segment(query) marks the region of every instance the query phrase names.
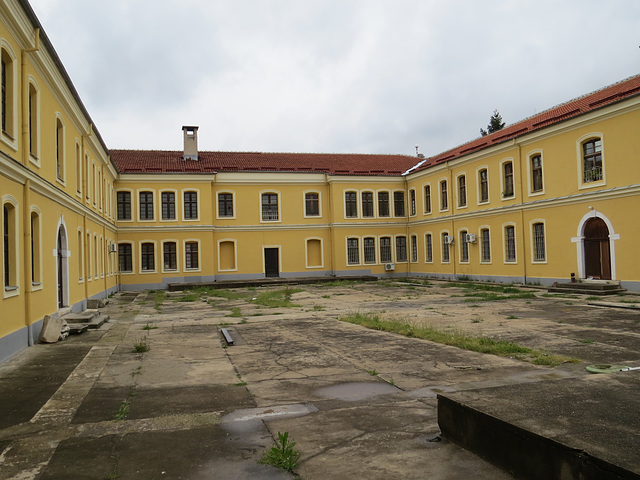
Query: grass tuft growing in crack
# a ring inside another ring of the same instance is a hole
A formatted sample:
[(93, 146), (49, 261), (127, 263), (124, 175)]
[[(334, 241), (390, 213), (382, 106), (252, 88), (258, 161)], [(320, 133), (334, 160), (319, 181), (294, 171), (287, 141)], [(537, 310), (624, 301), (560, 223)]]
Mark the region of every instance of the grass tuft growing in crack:
[(289, 432), (278, 432), (278, 438), (275, 442), (275, 446), (265, 452), (259, 461), (259, 463), (271, 465), (285, 470), (293, 474), (293, 470), (297, 467), (301, 453), (295, 449), (296, 442), (292, 441), (289, 436)]
[(576, 363), (580, 361), (574, 358), (546, 353), (532, 348), (522, 346), (510, 341), (496, 340), (489, 337), (469, 335), (458, 331), (439, 329), (429, 325), (415, 325), (400, 321), (381, 320), (378, 315), (365, 313), (357, 313), (341, 316), (338, 320), (359, 325), (376, 330), (390, 332), (443, 344), (467, 350), (499, 356), (515, 358), (539, 365), (555, 366), (567, 362)]

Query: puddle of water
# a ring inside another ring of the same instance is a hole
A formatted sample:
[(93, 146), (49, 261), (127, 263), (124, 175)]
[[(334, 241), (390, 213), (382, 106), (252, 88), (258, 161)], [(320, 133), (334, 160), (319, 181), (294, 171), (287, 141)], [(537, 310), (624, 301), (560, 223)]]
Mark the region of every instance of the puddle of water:
[(238, 432), (250, 432), (262, 427), (262, 421), (266, 421), (278, 418), (294, 418), (317, 412), (319, 410), (312, 405), (294, 404), (290, 405), (284, 405), (269, 407), (245, 409), (238, 410), (224, 416), (221, 422), (221, 426), (229, 431)]
[(322, 388), (315, 391), (316, 395), (326, 398), (347, 401), (357, 401), (362, 400), (380, 395), (392, 393), (397, 393), (401, 390), (387, 383), (371, 382), (351, 382)]

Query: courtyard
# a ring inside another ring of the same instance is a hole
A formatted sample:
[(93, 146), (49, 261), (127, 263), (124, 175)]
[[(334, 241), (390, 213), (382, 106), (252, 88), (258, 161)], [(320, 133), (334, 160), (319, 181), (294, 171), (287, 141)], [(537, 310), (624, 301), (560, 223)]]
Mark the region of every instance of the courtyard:
[[(505, 479), (513, 476), (440, 436), (436, 395), (490, 388), (594, 378), (584, 368), (591, 364), (640, 365), (640, 297), (631, 295), (607, 297), (548, 293), (541, 288), (408, 279), (404, 281), (353, 282), (343, 281), (304, 285), (116, 293), (101, 311), (111, 319), (99, 328), (52, 345), (35, 345), (0, 366), (0, 479), (278, 479), (282, 478), (325, 479), (351, 478), (382, 479)], [(288, 432), (301, 455), (292, 473), (257, 462), (272, 445), (279, 432)], [(636, 438), (616, 453), (622, 464), (639, 475), (638, 460), (629, 459), (640, 445)], [(495, 354), (471, 350), (460, 339), (498, 344)], [(220, 334), (224, 327), (234, 342), (229, 346)], [(362, 319), (372, 322), (373, 329), (360, 325)], [(638, 371), (617, 374), (638, 377)]]

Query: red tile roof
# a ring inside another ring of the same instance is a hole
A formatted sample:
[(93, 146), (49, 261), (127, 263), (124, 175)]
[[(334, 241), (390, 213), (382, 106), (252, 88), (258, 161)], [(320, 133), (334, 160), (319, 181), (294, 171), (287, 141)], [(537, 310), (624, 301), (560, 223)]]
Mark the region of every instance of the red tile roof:
[(112, 160), (121, 173), (205, 173), (241, 171), (246, 172), (317, 172), (338, 175), (400, 175), (408, 170), (419, 171), (440, 163), (478, 151), (631, 97), (640, 95), (640, 74), (597, 91), (567, 102), (506, 127), (501, 130), (424, 160), (412, 156), (398, 155), (331, 154), (239, 152), (199, 152), (199, 161), (183, 160), (183, 151), (130, 150), (110, 150)]
[(121, 173), (202, 173), (225, 172), (316, 172), (343, 175), (400, 175), (419, 161), (415, 157), (402, 155), (327, 154), (236, 152), (218, 152), (202, 151), (198, 153), (198, 160), (183, 160), (183, 152), (179, 151), (115, 150), (110, 150), (112, 160)]
[(495, 132), (429, 158), (415, 169), (415, 171), (423, 170), (435, 165), (506, 141), (597, 109), (634, 96), (640, 95), (640, 75), (637, 75), (578, 98), (559, 105)]

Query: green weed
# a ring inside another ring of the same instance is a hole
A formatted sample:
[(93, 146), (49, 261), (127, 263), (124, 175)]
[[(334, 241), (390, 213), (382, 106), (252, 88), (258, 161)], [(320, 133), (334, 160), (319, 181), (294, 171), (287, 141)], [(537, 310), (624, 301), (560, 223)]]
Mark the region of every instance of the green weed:
[(295, 293), (303, 291), (302, 289), (292, 288), (288, 288), (266, 292), (260, 294), (252, 300), (255, 304), (273, 308), (277, 308), (282, 307), (286, 308), (293, 307), (298, 307), (299, 305), (291, 303), (291, 296)]
[(146, 340), (147, 339), (142, 339), (135, 343), (134, 343), (132, 352), (135, 353), (143, 353), (148, 352), (150, 348)]
[(201, 297), (199, 294), (194, 293), (190, 293), (190, 294), (185, 295), (174, 301), (179, 302), (190, 302), (199, 301)]
[(130, 406), (130, 402), (126, 401), (122, 401), (119, 407), (119, 409), (114, 418), (119, 421), (124, 420), (126, 419), (129, 413)]
[(377, 376), (378, 374), (378, 372), (374, 369), (372, 370), (367, 370), (367, 374), (368, 373), (372, 376)]
[(381, 320), (376, 314), (369, 314), (355, 313), (338, 318), (342, 321), (359, 325), (376, 330), (391, 332), (407, 336), (414, 337), (456, 347), (467, 350), (507, 357), (511, 357), (534, 363), (544, 356), (537, 364), (556, 365), (566, 362), (577, 363), (577, 359), (556, 355), (552, 355), (508, 341), (496, 340), (483, 336), (474, 336), (452, 330), (441, 330), (428, 325), (415, 326), (401, 321), (393, 321)]
[(234, 307), (233, 306), (232, 311), (230, 314), (226, 315), (226, 317), (242, 317), (241, 310), (239, 307)]
[(148, 330), (157, 329), (158, 327), (148, 322), (147, 323), (143, 328), (142, 326), (142, 330)]
[(296, 442), (289, 439), (289, 432), (278, 432), (278, 439), (273, 447), (265, 453), (259, 461), (259, 463), (271, 465), (285, 470), (292, 473), (297, 466), (301, 453), (295, 449)]

